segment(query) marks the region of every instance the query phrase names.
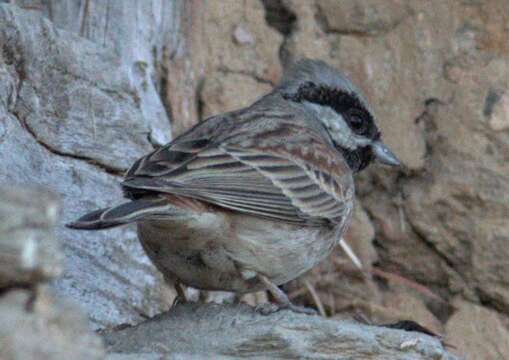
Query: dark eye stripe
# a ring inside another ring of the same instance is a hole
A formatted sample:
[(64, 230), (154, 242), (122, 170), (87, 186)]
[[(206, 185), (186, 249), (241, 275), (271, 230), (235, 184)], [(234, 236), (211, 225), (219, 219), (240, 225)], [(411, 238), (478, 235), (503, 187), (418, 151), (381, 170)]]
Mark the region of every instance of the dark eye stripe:
[(347, 122), (350, 114), (354, 115), (362, 119), (365, 123), (359, 131), (354, 131), (358, 134), (374, 139), (378, 135), (378, 130), (375, 124), (372, 116), (366, 107), (357, 95), (340, 89), (336, 89), (321, 85), (321, 87), (311, 82), (307, 82), (300, 86), (295, 94), (285, 94), (284, 97), (289, 100), (297, 102), (307, 101), (315, 104), (328, 106), (335, 110), (338, 114), (346, 114)]

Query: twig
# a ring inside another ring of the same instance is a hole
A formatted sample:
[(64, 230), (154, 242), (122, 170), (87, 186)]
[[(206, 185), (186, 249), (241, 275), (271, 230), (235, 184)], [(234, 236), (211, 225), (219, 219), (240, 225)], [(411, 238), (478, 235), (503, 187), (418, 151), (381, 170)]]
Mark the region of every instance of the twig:
[(325, 317), (326, 313), (323, 304), (314, 287), (308, 280), (305, 280), (305, 285), (310, 294), (318, 309), (320, 314)]
[(354, 252), (344, 239), (345, 238), (341, 238), (339, 242), (339, 244), (344, 251), (358, 269), (361, 270), (363, 269), (362, 263)]

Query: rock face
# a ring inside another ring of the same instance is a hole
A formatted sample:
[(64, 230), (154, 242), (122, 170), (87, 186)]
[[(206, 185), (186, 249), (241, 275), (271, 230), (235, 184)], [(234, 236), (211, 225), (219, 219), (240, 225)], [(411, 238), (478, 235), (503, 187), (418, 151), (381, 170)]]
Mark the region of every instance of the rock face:
[(61, 274), (63, 256), (58, 242), (54, 235), (53, 230), (59, 211), (55, 196), (41, 188), (22, 189), (14, 186), (9, 187), (1, 186), (0, 191), (0, 324), (0, 358), (4, 360), (24, 360), (47, 359), (51, 360), (76, 359), (100, 359), (105, 356), (101, 340), (90, 331), (87, 317), (77, 305), (54, 294), (45, 283)]
[[(156, 67), (161, 64), (166, 46), (171, 42), (172, 35), (177, 31), (179, 14), (177, 5), (174, 1), (154, 0), (139, 2), (130, 0), (122, 2), (106, 2), (98, 0), (81, 0), (69, 2), (65, 5), (55, 0), (41, 2), (39, 9), (55, 26), (87, 39), (101, 46), (105, 53), (114, 55), (115, 61), (120, 62), (121, 71), (100, 72), (101, 75), (122, 76), (129, 81), (132, 92), (143, 117), (136, 125), (148, 127), (149, 133), (145, 134), (152, 143), (160, 145), (167, 143), (170, 137), (169, 120), (158, 93), (162, 75)], [(105, 113), (110, 117), (109, 121), (110, 127), (115, 113)], [(86, 59), (90, 65), (95, 63), (98, 59)], [(119, 122), (125, 126), (125, 119), (120, 118)], [(139, 116), (137, 110), (134, 115)]]
[(58, 213), (57, 201), (53, 195), (42, 188), (28, 190), (22, 193), (15, 187), (2, 187), (0, 193), (0, 288), (18, 286), (24, 286), (40, 281), (52, 279), (62, 274), (63, 255), (58, 243), (53, 234), (53, 226), (57, 219)]
[[(509, 344), (507, 340), (509, 336), (509, 331), (496, 312), (487, 309), (481, 306), (472, 304), (460, 299), (456, 299), (453, 303), (457, 310), (451, 317), (446, 324), (447, 336), (446, 341), (454, 344), (466, 354), (468, 359), (504, 359), (509, 352)], [(480, 339), (472, 343), (470, 339)]]
[(0, 332), (0, 357), (4, 360), (35, 360), (39, 359), (58, 360), (72, 359), (87, 360), (103, 359), (105, 354), (101, 340), (97, 335), (91, 332), (87, 319), (81, 308), (74, 303), (67, 300), (59, 299), (57, 295), (48, 293), (48, 289), (39, 288), (33, 301), (33, 294), (25, 290), (12, 290), (0, 297), (0, 318), (2, 325)]
[[(152, 149), (149, 135), (157, 132), (144, 116), (143, 106), (138, 92), (123, 69), (123, 60), (107, 48), (57, 28), (37, 11), (22, 9), (16, 6), (0, 4), (0, 147), (0, 183), (21, 186), (37, 184), (51, 189), (61, 197), (64, 210), (58, 220), (56, 234), (63, 246), (65, 256), (64, 277), (55, 283), (55, 287), (63, 294), (69, 295), (87, 309), (95, 327), (137, 322), (168, 308), (170, 303), (169, 294), (160, 276), (145, 257), (132, 228), (127, 228), (101, 233), (80, 233), (66, 229), (63, 225), (88, 210), (121, 201), (121, 194), (117, 184), (120, 172), (124, 170), (139, 156)], [(168, 138), (170, 124), (166, 123), (164, 134)]]
[(278, 52), (283, 38), (264, 21), (265, 12), (262, 3), (258, 1), (240, 2), (233, 0), (201, 2), (193, 0), (182, 2), (182, 16), (185, 20), (175, 35), (178, 39), (179, 46), (175, 48), (166, 65), (168, 70), (166, 100), (171, 109), (175, 133), (180, 133), (201, 119), (225, 110), (233, 110), (249, 104), (260, 94), (268, 92), (281, 73), (281, 64), (278, 57)]
[(130, 356), (134, 358), (142, 354), (156, 358), (175, 353), (180, 354), (192, 354), (201, 358), (264, 358), (349, 359), (354, 358), (415, 360), (420, 359), (457, 359), (445, 351), (438, 340), (419, 333), (361, 325), (345, 321), (328, 320), (318, 316), (310, 316), (284, 311), (267, 316), (260, 315), (248, 306), (226, 306), (211, 304), (204, 305), (186, 304), (175, 307), (168, 313), (162, 314), (137, 326), (103, 334), (104, 341), (112, 359), (120, 359)]

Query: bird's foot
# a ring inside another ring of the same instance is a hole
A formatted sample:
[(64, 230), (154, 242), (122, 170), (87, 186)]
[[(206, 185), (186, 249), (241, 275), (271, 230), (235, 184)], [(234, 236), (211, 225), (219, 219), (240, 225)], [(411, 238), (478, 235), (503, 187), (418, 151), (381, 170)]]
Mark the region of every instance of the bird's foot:
[(255, 311), (260, 314), (266, 316), (270, 315), (282, 309), (278, 306), (278, 305), (268, 302), (270, 303), (265, 303), (259, 304), (255, 307)]
[(315, 309), (302, 306), (298, 306), (293, 304), (288, 305), (288, 309), (296, 313), (299, 313), (309, 315), (317, 315), (318, 313)]
[(281, 310), (289, 310), (293, 312), (302, 314), (311, 315), (316, 315), (317, 311), (313, 309), (295, 305), (291, 303), (283, 304), (277, 304), (268, 302), (268, 303), (259, 304), (255, 307), (255, 311), (260, 314), (265, 316), (270, 315), (277, 312)]
[(172, 303), (171, 308), (172, 308), (178, 305), (179, 304), (184, 304), (188, 302), (186, 298), (179, 295), (177, 295), (174, 299)]
[(287, 295), (266, 277), (262, 275), (258, 274), (258, 279), (265, 285), (267, 289), (272, 295), (277, 304), (271, 303), (265, 303), (257, 306), (257, 312), (263, 315), (268, 315), (276, 312), (280, 310), (287, 309), (292, 311), (296, 313), (300, 313), (310, 315), (315, 315), (318, 313), (313, 309), (299, 306), (292, 304), (290, 300)]
[(175, 281), (173, 285), (175, 290), (177, 294), (174, 299), (170, 308), (170, 310), (177, 306), (179, 304), (184, 304), (188, 302), (189, 300), (187, 299), (184, 286), (178, 281)]

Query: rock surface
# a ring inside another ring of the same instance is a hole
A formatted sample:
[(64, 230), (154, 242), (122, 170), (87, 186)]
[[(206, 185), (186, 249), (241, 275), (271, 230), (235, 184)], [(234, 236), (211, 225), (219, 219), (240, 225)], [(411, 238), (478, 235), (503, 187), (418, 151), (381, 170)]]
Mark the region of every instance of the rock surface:
[(463, 354), (468, 360), (481, 359), (505, 359), (509, 351), (509, 331), (496, 312), (460, 299), (455, 299), (454, 306), (458, 309), (448, 321), (446, 325), (447, 335), (445, 341), (454, 345), (458, 348), (454, 351)]
[[(113, 71), (108, 75), (117, 76), (121, 74), (126, 77), (134, 93), (143, 117), (138, 125), (142, 124), (149, 127), (149, 139), (152, 143), (160, 145), (165, 144), (171, 137), (167, 112), (162, 103), (158, 92), (163, 76), (158, 67), (165, 55), (165, 50), (178, 28), (179, 16), (178, 4), (174, 1), (150, 0), (141, 2), (133, 0), (118, 2), (106, 2), (99, 0), (81, 0), (69, 2), (65, 5), (57, 0), (48, 0), (40, 3), (40, 11), (58, 27), (87, 39), (101, 46), (107, 53), (115, 55), (117, 61), (121, 62), (122, 71)], [(85, 59), (92, 64), (99, 59)]]
[(166, 64), (168, 71), (166, 100), (171, 108), (175, 133), (180, 133), (202, 119), (215, 114), (219, 111), (232, 110), (246, 105), (259, 95), (268, 91), (277, 80), (281, 72), (281, 66), (278, 56), (279, 49), (283, 38), (264, 21), (265, 12), (262, 3), (258, 1), (241, 2), (234, 0), (225, 1), (186, 1), (182, 3), (183, 24), (176, 34), (179, 45), (170, 56)]
[(95, 327), (138, 322), (167, 308), (172, 301), (161, 277), (145, 257), (132, 227), (99, 233), (76, 232), (65, 228), (64, 224), (90, 210), (120, 201), (121, 197), (117, 174), (136, 158), (153, 148), (147, 137), (151, 131), (138, 101), (136, 89), (131, 86), (127, 75), (122, 71), (120, 58), (102, 46), (57, 28), (36, 11), (20, 9), (16, 6), (0, 4), (0, 119), (0, 183), (21, 186), (38, 184), (50, 189), (61, 198), (63, 211), (55, 231), (65, 253), (64, 274), (54, 285), (62, 294), (70, 296), (86, 308)]
[(77, 359), (103, 359), (104, 351), (100, 338), (91, 332), (86, 314), (75, 304), (55, 293), (44, 284), (61, 274), (62, 256), (59, 244), (52, 231), (59, 212), (57, 201), (54, 195), (39, 187), (26, 188), (1, 186), (0, 191), (0, 325), (0, 360), (25, 360), (46, 359), (50, 360)]
[(54, 195), (41, 187), (20, 192), (16, 187), (3, 186), (0, 190), (0, 288), (7, 287), (28, 285), (37, 282), (54, 278), (62, 274), (63, 256), (59, 244), (53, 233), (53, 226), (56, 222), (58, 214), (57, 200)]
[[(128, 358), (137, 354), (149, 354), (162, 356), (174, 353), (191, 354), (198, 357), (265, 358), (349, 359), (354, 358), (415, 360), (420, 359), (457, 359), (445, 351), (438, 340), (419, 333), (362, 325), (346, 321), (338, 321), (325, 319), (319, 316), (310, 316), (283, 311), (267, 316), (260, 315), (247, 305), (234, 306), (186, 304), (177, 306), (167, 313), (162, 314), (139, 325), (119, 330), (104, 332), (103, 337), (109, 353), (120, 353)], [(118, 354), (110, 359), (124, 358)]]
[(103, 345), (100, 338), (90, 331), (87, 317), (75, 303), (58, 297), (58, 295), (50, 294), (48, 289), (40, 288), (34, 294), (26, 290), (12, 290), (0, 297), (0, 321), (2, 325), (0, 329), (0, 359), (5, 360), (36, 360), (40, 359), (55, 360), (64, 360), (68, 359), (87, 360), (103, 359), (105, 355)]

